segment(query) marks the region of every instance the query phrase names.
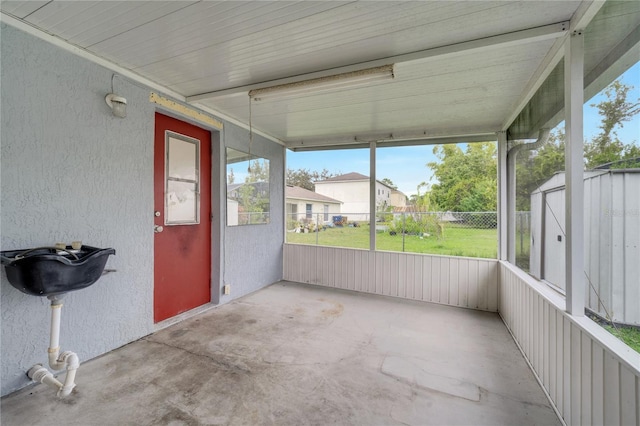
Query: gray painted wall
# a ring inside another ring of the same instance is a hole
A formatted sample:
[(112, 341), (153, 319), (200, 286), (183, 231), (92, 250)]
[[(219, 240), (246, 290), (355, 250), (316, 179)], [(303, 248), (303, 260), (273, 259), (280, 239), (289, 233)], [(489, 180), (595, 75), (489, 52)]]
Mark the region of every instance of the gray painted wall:
[[(270, 216), (272, 220), (267, 224), (225, 227), (223, 282), (231, 286), (231, 294), (227, 296), (221, 295), (221, 301), (225, 302), (242, 295), (247, 294), (276, 281), (282, 279), (284, 230), (284, 171), (284, 162), (285, 152), (283, 147), (274, 143), (265, 143), (266, 140), (254, 135), (250, 153), (270, 159)], [(224, 131), (225, 146), (246, 152), (249, 152), (249, 135), (248, 131), (233, 125), (226, 125)], [(226, 167), (223, 167), (222, 174), (226, 175)], [(226, 178), (222, 177), (222, 182), (226, 182)]]
[[(148, 101), (149, 91), (120, 77), (114, 78), (114, 91), (128, 99), (127, 119), (114, 118), (103, 98), (110, 90), (112, 72), (2, 23), (1, 28), (1, 196), (0, 234), (2, 250), (26, 248), (76, 240), (99, 247), (114, 247), (117, 252), (106, 265), (118, 271), (105, 276), (92, 287), (67, 295), (62, 313), (61, 347), (78, 353), (83, 362), (153, 332), (153, 142), (155, 105)], [(282, 279), (282, 220), (272, 224), (229, 229), (216, 219), (213, 234), (213, 253), (219, 253), (222, 240), (224, 250), (211, 266), (214, 277), (219, 275), (232, 285), (231, 295), (219, 299), (223, 303)], [(23, 294), (10, 286), (3, 269), (0, 274), (1, 340), (0, 390), (3, 395), (29, 384), (24, 372), (35, 363), (46, 362), (50, 312), (48, 299)], [(272, 217), (282, 218), (284, 152), (282, 146), (255, 136), (252, 151), (271, 159), (273, 189), (271, 195)], [(213, 152), (220, 155), (214, 163), (214, 196), (223, 201), (224, 148), (215, 134)], [(248, 132), (226, 122), (221, 142), (240, 149), (248, 147)], [(214, 283), (213, 303), (218, 302), (219, 283)], [(221, 202), (218, 212), (223, 216), (225, 203)]]

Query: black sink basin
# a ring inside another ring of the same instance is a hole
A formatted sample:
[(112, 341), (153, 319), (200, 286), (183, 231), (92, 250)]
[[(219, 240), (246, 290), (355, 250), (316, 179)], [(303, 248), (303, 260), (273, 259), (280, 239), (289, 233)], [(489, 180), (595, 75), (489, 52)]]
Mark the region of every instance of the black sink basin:
[(65, 250), (47, 247), (20, 250), (4, 251), (0, 252), (0, 259), (5, 268), (8, 280), (12, 286), (24, 293), (39, 296), (53, 296), (88, 287), (97, 281), (102, 274), (109, 255), (115, 254), (115, 250), (111, 248), (102, 249), (89, 246), (82, 246), (80, 250), (74, 250), (68, 245)]

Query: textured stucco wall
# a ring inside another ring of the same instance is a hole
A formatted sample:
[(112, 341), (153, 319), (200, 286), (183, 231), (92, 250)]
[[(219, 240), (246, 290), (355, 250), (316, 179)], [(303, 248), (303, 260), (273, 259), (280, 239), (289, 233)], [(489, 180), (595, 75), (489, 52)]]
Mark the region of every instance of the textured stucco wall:
[[(267, 224), (225, 227), (223, 271), (223, 282), (231, 286), (231, 295), (221, 295), (221, 302), (225, 303), (232, 299), (252, 292), (267, 285), (282, 279), (284, 228), (283, 218), (284, 214), (284, 148), (257, 135), (254, 135), (250, 153), (270, 159), (270, 213), (271, 221)], [(249, 152), (249, 132), (245, 129), (226, 123), (223, 135), (226, 146), (245, 152)], [(221, 169), (226, 171), (226, 166)]]
[[(110, 90), (111, 72), (3, 24), (1, 36), (1, 207), (2, 250), (21, 249), (77, 240), (99, 247), (114, 247), (118, 253), (107, 262), (107, 267), (117, 269), (117, 273), (108, 274), (90, 288), (66, 296), (62, 312), (61, 347), (78, 353), (81, 360), (89, 359), (152, 332), (153, 253), (153, 131), (153, 107), (148, 100), (148, 92), (117, 77), (114, 82), (115, 91), (126, 94), (128, 106), (126, 119), (114, 118), (103, 98)], [(48, 299), (23, 294), (11, 287), (2, 268), (1, 282), (2, 348), (1, 380), (3, 394), (29, 383), (24, 372), (36, 362), (46, 362), (50, 312)]]
[[(0, 24), (1, 70), (1, 210), (0, 227), (2, 250), (26, 248), (76, 240), (99, 247), (114, 247), (117, 252), (106, 265), (118, 272), (104, 276), (92, 287), (67, 295), (62, 313), (61, 348), (78, 352), (82, 362), (153, 332), (153, 142), (155, 105), (149, 102), (149, 91), (120, 77), (114, 79), (114, 91), (128, 99), (127, 119), (114, 118), (103, 98), (110, 90), (112, 72), (4, 24)], [(22, 294), (9, 285), (3, 267), (0, 275), (1, 339), (0, 391), (3, 395), (28, 384), (25, 371), (35, 363), (46, 362), (50, 311), (47, 299)], [(232, 295), (218, 299), (215, 282), (212, 302), (226, 302), (280, 279), (282, 275), (282, 220), (274, 224), (228, 231), (219, 221), (214, 220), (213, 253), (220, 253), (221, 240), (225, 242), (220, 259), (212, 263), (212, 274), (233, 281)], [(273, 188), (271, 198), (273, 218), (282, 217), (282, 185), (283, 149), (276, 144), (261, 138), (254, 138), (255, 151), (271, 159)], [(227, 123), (220, 141), (242, 149), (248, 142), (247, 132)], [(214, 164), (214, 194), (224, 200), (224, 190), (220, 188), (224, 159), (224, 154)], [(224, 153), (224, 148), (214, 135), (214, 153)], [(222, 201), (219, 207), (220, 216), (225, 213)]]

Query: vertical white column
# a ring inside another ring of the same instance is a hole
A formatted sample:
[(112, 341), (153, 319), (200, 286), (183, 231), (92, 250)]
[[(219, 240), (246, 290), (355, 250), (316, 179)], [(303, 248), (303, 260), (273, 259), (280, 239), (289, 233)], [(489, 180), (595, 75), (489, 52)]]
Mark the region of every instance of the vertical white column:
[(370, 217), (370, 251), (375, 251), (376, 247), (376, 142), (370, 142), (370, 188), (369, 195), (370, 201), (369, 205)]
[(581, 31), (575, 31), (567, 40), (565, 44), (565, 118), (566, 134), (565, 157), (566, 179), (566, 201), (565, 214), (566, 244), (565, 248), (566, 260), (566, 311), (575, 316), (584, 316), (585, 291), (583, 247), (584, 243), (583, 226), (584, 219), (583, 206), (584, 199), (583, 160), (583, 115), (584, 93), (584, 37)]
[(508, 151), (508, 144), (505, 142), (507, 152), (505, 154), (507, 162), (506, 171), (507, 178), (506, 187), (507, 194), (506, 198), (507, 230), (506, 238), (507, 256), (507, 260), (514, 265), (516, 264), (515, 223), (516, 199), (516, 159), (517, 151), (513, 150), (510, 154)]
[(507, 222), (509, 218), (507, 211), (507, 142), (506, 131), (502, 131), (497, 133), (498, 147), (498, 161), (497, 176), (498, 188), (497, 192), (498, 196), (498, 210), (497, 214), (498, 232), (498, 260), (507, 260), (508, 232)]

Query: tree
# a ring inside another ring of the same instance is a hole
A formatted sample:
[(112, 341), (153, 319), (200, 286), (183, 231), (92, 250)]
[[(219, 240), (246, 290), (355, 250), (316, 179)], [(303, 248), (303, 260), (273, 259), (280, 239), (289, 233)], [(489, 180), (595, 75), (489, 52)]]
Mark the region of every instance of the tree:
[(319, 172), (303, 168), (297, 170), (287, 169), (286, 178), (286, 184), (288, 185), (301, 187), (314, 192), (314, 182), (327, 179), (336, 176), (336, 174), (329, 172), (326, 168)]
[(269, 182), (269, 164), (267, 160), (261, 159), (257, 159), (249, 162), (249, 174), (245, 178), (245, 183), (262, 182)]
[(550, 133), (548, 142), (536, 151), (521, 151), (516, 160), (516, 210), (521, 211), (529, 211), (531, 193), (550, 178), (556, 173), (565, 169), (565, 135), (563, 129), (558, 129)]
[[(640, 148), (633, 142), (626, 144), (619, 140), (616, 130), (640, 112), (640, 102), (631, 103), (627, 99), (628, 93), (633, 87), (624, 84), (617, 80), (607, 87), (604, 91), (606, 99), (592, 106), (597, 108), (602, 120), (599, 127), (601, 132), (589, 141), (585, 142), (585, 165), (588, 170), (603, 164), (640, 157)], [(525, 151), (518, 154), (516, 169), (516, 209), (522, 211), (530, 211), (530, 196), (533, 191), (549, 179), (556, 173), (565, 170), (565, 136), (563, 128), (550, 133), (549, 142), (536, 151)], [(617, 164), (613, 164), (611, 168), (628, 166), (624, 162)]]
[[(585, 143), (585, 156), (587, 168), (591, 169), (603, 164), (640, 157), (640, 148), (632, 141), (626, 144), (619, 140), (616, 130), (623, 127), (624, 123), (629, 121), (640, 112), (640, 98), (634, 102), (627, 101), (628, 93), (633, 87), (616, 80), (607, 87), (604, 92), (606, 99), (597, 104), (590, 104), (597, 108), (602, 120), (600, 126), (601, 132), (589, 142)], [(622, 163), (619, 167), (626, 167)], [(613, 164), (612, 168), (617, 167)]]
[(393, 189), (397, 190), (397, 186), (393, 183), (391, 179), (387, 178), (385, 178), (381, 180), (381, 184), (382, 183)]
[(427, 163), (427, 165), (433, 172), (433, 176), (439, 181), (432, 186), (431, 196), (433, 201), (444, 210), (473, 212), (480, 211), (496, 211), (497, 205), (497, 168), (496, 145), (490, 142), (468, 144), (465, 152), (457, 145), (441, 145), (434, 147), (433, 152), (440, 161)]

